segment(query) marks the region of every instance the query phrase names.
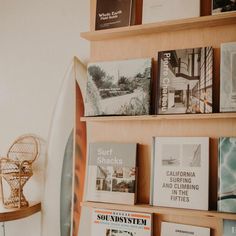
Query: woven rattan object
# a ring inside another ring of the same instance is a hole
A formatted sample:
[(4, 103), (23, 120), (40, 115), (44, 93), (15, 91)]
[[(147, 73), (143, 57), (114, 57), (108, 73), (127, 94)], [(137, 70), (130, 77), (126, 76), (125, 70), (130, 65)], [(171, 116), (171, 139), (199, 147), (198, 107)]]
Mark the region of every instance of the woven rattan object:
[[(39, 143), (38, 138), (32, 135), (25, 135), (18, 138), (11, 146), (8, 151), (7, 156), (0, 159), (1, 186), (1, 190), (2, 194), (3, 204), (5, 208), (19, 208), (28, 207), (29, 204), (25, 197), (23, 193), (23, 188), (26, 183), (33, 174), (32, 164), (36, 159), (39, 155)], [(10, 192), (11, 190), (10, 196), (6, 198), (4, 195), (3, 182), (4, 179), (10, 187)]]

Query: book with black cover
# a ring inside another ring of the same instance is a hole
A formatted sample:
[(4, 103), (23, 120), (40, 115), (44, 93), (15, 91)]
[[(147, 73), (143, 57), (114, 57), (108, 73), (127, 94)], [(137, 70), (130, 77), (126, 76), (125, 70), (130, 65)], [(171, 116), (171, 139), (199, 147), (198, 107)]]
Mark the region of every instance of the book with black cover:
[(213, 14), (225, 13), (233, 11), (236, 11), (236, 1), (234, 0), (212, 0), (212, 14), (215, 15)]
[(236, 137), (221, 137), (219, 140), (219, 148), (218, 171), (218, 182), (219, 180), (218, 187), (218, 211), (236, 213)]
[(127, 26), (131, 25), (132, 19), (132, 10), (134, 10), (134, 8), (132, 5), (132, 0), (97, 0), (96, 13), (96, 20), (95, 29), (98, 30)]
[(156, 89), (157, 88), (155, 108), (157, 114), (198, 113), (212, 113), (213, 107), (212, 91), (213, 89), (213, 51), (212, 47), (200, 47), (198, 48), (193, 48), (173, 50), (163, 51), (158, 52), (158, 72)]
[(87, 180), (86, 201), (92, 201), (107, 202), (127, 204), (135, 204), (136, 200), (137, 170), (136, 164), (137, 148), (137, 143), (123, 143), (101, 142), (97, 142), (89, 144), (89, 149), (87, 167)]
[(89, 62), (87, 70), (88, 76), (87, 83), (85, 107), (85, 116), (123, 115), (148, 115), (150, 111), (151, 83), (151, 70), (152, 62), (151, 58), (143, 58), (139, 59), (134, 59), (118, 61), (110, 61), (90, 63)]
[(151, 198), (150, 204), (157, 206), (171, 207), (204, 210), (208, 210), (209, 180), (209, 137), (153, 137), (153, 147), (152, 174), (150, 194)]

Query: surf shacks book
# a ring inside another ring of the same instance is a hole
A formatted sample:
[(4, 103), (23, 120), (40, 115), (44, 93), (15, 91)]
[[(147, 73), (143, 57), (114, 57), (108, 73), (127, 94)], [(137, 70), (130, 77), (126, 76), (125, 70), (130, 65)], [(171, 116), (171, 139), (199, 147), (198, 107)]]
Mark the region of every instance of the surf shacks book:
[(151, 77), (151, 68), (152, 62), (151, 58), (146, 58), (142, 59), (136, 59), (117, 61), (112, 61), (89, 63), (87, 70), (88, 74), (85, 107), (85, 116), (119, 115), (147, 115), (150, 111)]
[(236, 220), (228, 220), (224, 219), (223, 222), (223, 236), (236, 236)]
[(150, 23), (165, 21), (170, 20), (182, 19), (184, 18), (199, 17), (200, 15), (200, 0), (143, 0), (142, 22), (143, 24)]
[(120, 211), (105, 209), (92, 209), (91, 236), (148, 236), (152, 236), (152, 215), (147, 213), (138, 212)]
[(221, 137), (219, 140), (219, 148), (218, 171), (218, 182), (219, 180), (218, 187), (218, 211), (225, 212), (229, 212), (236, 213), (236, 137)]
[(152, 164), (153, 168), (152, 173), (153, 178), (151, 181), (151, 205), (170, 207), (204, 210), (208, 210), (208, 196), (209, 192), (208, 188), (209, 184), (209, 137), (153, 137), (153, 159)]
[(87, 170), (87, 180), (86, 201), (92, 201), (107, 202), (127, 204), (135, 204), (136, 200), (136, 192), (137, 170), (136, 165), (137, 147), (137, 143), (113, 143), (97, 142), (95, 143), (90, 143), (89, 148)]
[(174, 223), (166, 222), (161, 222), (161, 236), (184, 236), (188, 235), (195, 236), (210, 236), (210, 228), (196, 226), (183, 224)]
[(96, 18), (95, 29), (98, 30), (128, 26), (131, 24), (132, 18), (132, 0), (97, 0), (96, 9)]
[(236, 42), (230, 42), (228, 43), (223, 43), (221, 44), (221, 48), (220, 79), (220, 112), (235, 112), (236, 110)]
[(156, 105), (155, 109), (157, 114), (195, 113), (211, 113), (213, 105), (212, 93), (213, 83), (213, 51), (212, 47), (202, 47), (198, 48), (194, 48), (163, 51), (158, 52), (158, 72), (156, 90)]
[(212, 0), (212, 13), (213, 15), (221, 13), (225, 13), (229, 12), (236, 11), (236, 1), (234, 0)]

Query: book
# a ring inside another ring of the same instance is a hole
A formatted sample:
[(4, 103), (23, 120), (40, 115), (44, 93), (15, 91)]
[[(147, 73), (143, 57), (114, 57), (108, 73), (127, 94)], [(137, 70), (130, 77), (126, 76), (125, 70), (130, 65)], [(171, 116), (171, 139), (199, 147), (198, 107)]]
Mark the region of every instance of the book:
[(170, 20), (182, 19), (184, 18), (199, 17), (200, 15), (200, 0), (143, 0), (143, 4), (142, 21), (143, 24), (150, 23), (165, 21)]
[(161, 222), (161, 236), (184, 236), (188, 235), (195, 236), (210, 236), (210, 228), (196, 226), (183, 224), (174, 223), (166, 222)]
[(121, 211), (102, 209), (92, 209), (91, 236), (147, 236), (151, 236), (152, 228), (152, 214), (137, 212)]
[(230, 42), (228, 43), (222, 43), (221, 46), (221, 52), (220, 71), (220, 112), (235, 112), (236, 110), (236, 42)]
[(156, 96), (155, 109), (157, 114), (196, 113), (212, 113), (213, 107), (212, 91), (213, 85), (213, 47), (200, 47), (198, 48), (194, 48), (162, 51), (158, 52), (158, 72), (156, 90), (157, 91)]
[(132, 0), (97, 0), (96, 11), (96, 17), (95, 30), (101, 30), (105, 29), (121, 27), (130, 25), (132, 21), (132, 9), (135, 9), (132, 5)]
[(150, 192), (151, 199), (150, 204), (158, 206), (171, 207), (204, 210), (208, 210), (208, 196), (209, 192), (208, 188), (209, 184), (209, 137), (153, 137), (153, 146), (152, 165), (153, 167), (151, 175), (154, 179), (151, 179), (151, 194)]
[(228, 220), (224, 219), (223, 222), (223, 236), (236, 236), (236, 220)]
[(136, 59), (117, 61), (112, 61), (89, 63), (87, 68), (88, 74), (86, 93), (85, 110), (85, 116), (119, 115), (145, 115), (149, 114), (150, 110), (151, 79), (151, 68), (152, 62), (151, 58), (144, 58), (140, 59)]
[(218, 147), (219, 147), (218, 170), (218, 199), (217, 210), (223, 212), (229, 212), (236, 213), (236, 157), (236, 137), (222, 137), (220, 138), (219, 139), (219, 143)]
[(137, 172), (136, 162), (137, 150), (137, 143), (119, 143), (99, 142), (94, 143), (90, 143), (88, 153), (87, 178), (87, 187), (86, 200), (91, 201), (108, 202), (126, 204), (135, 204), (136, 200)]
[(236, 10), (236, 1), (234, 0), (212, 0), (212, 15), (234, 11)]

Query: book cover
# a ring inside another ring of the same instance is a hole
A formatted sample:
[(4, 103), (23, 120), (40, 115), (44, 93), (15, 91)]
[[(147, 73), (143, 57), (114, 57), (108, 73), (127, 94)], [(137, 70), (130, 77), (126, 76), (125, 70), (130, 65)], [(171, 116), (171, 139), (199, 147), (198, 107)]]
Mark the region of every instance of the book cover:
[(137, 147), (137, 143), (111, 143), (99, 142), (97, 143), (90, 143), (89, 146), (87, 173), (87, 188), (86, 201), (92, 201), (107, 202), (127, 204), (135, 204), (136, 198), (136, 192), (137, 170), (136, 165)]
[(213, 79), (213, 51), (212, 47), (202, 47), (198, 48), (194, 48), (163, 51), (158, 52), (158, 67), (156, 103), (155, 109), (157, 114), (166, 114), (189, 113), (212, 113), (213, 101), (212, 97)]
[(235, 112), (236, 110), (236, 42), (230, 42), (228, 43), (222, 43), (221, 46), (221, 53), (220, 72), (220, 112)]
[(85, 116), (119, 115), (145, 115), (149, 114), (150, 110), (151, 76), (151, 68), (152, 62), (151, 58), (144, 58), (138, 59), (117, 61), (97, 62), (88, 64), (88, 74), (85, 107)]
[(95, 30), (99, 30), (113, 28), (121, 27), (130, 25), (132, 20), (132, 8), (133, 10), (132, 4), (132, 0), (97, 0), (96, 13), (96, 17)]
[(153, 170), (154, 175), (152, 185), (152, 205), (170, 207), (204, 210), (208, 210), (209, 163), (209, 137), (153, 137), (153, 157), (154, 161)]
[(236, 220), (228, 220), (224, 219), (223, 222), (223, 236), (236, 236)]
[(236, 9), (236, 1), (234, 0), (212, 0), (212, 13), (213, 15), (216, 14), (228, 12), (235, 11)]
[(199, 17), (200, 15), (200, 0), (143, 0), (143, 5), (142, 22), (143, 24), (150, 23), (165, 21), (170, 20), (182, 19), (184, 18)]
[(92, 209), (92, 213), (91, 236), (147, 236), (151, 236), (152, 228), (152, 215), (150, 214), (138, 212), (120, 211), (100, 209)]
[(181, 224), (166, 222), (161, 222), (161, 236), (184, 236), (188, 235), (195, 236), (210, 236), (210, 228), (196, 226), (190, 225)]
[(231, 212), (236, 213), (236, 137), (221, 137), (219, 140), (219, 148), (218, 171), (218, 206), (217, 210), (223, 212)]

